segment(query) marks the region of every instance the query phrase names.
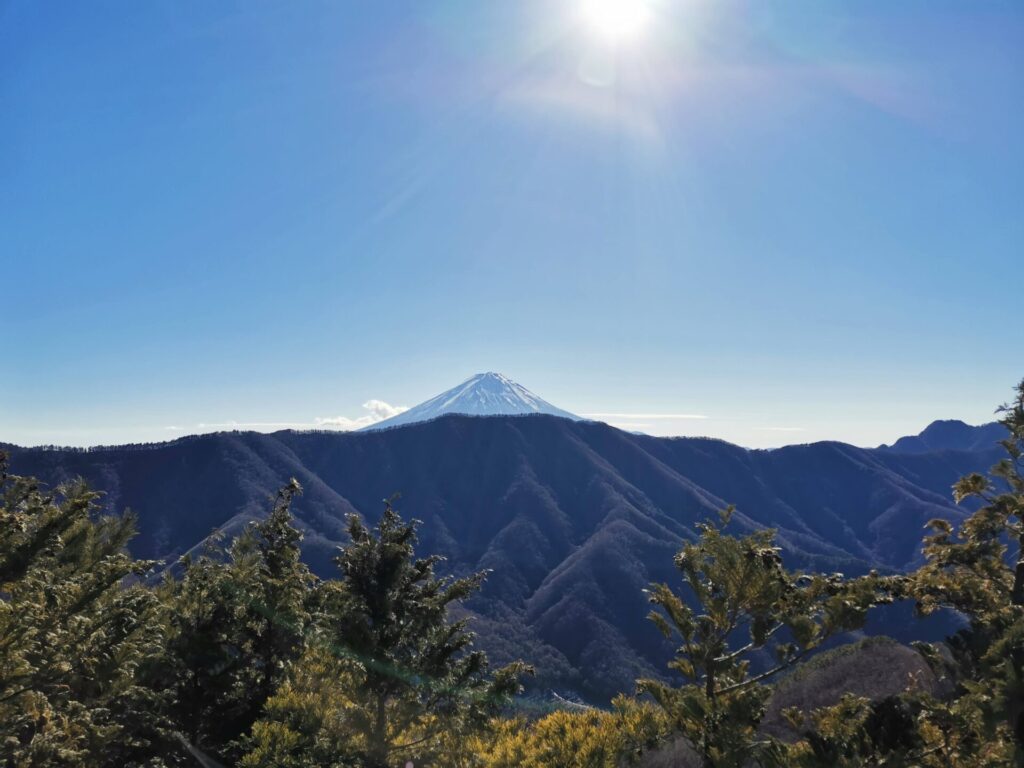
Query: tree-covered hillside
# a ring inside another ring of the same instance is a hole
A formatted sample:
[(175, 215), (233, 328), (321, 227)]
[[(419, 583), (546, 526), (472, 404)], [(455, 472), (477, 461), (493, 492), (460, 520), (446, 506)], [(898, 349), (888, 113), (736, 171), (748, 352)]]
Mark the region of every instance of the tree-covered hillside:
[[(632, 598), (650, 582), (672, 578), (672, 557), (682, 542), (696, 537), (696, 526), (730, 503), (736, 506), (732, 527), (739, 533), (774, 527), (787, 566), (852, 574), (905, 570), (919, 564), (921, 527), (931, 518), (964, 519), (947, 491), (959, 476), (988, 467), (997, 457), (998, 445), (972, 451), (950, 450), (912, 454), (826, 443), (755, 452), (709, 439), (663, 439), (630, 434), (602, 424), (540, 416), (474, 418), (456, 416), (374, 433), (223, 433), (154, 445), (90, 450), (11, 449), (12, 472), (39, 477), (51, 485), (80, 476), (105, 494), (97, 501), (108, 514), (135, 510), (139, 534), (129, 545), (134, 555), (173, 563), (186, 552), (198, 552), (213, 530), (230, 539), (267, 513), (266, 498), (294, 476), (305, 490), (292, 504), (305, 560), (315, 575), (330, 577), (337, 548), (347, 541), (346, 516), (356, 512), (372, 524), (380, 517), (380, 500), (400, 491), (402, 506), (424, 521), (420, 529), (422, 549), (445, 556), (442, 573), (463, 576), (488, 568), (492, 575), (463, 609), (475, 616), (480, 645), (499, 663), (510, 663), (528, 651), (537, 672), (527, 685), (540, 694), (552, 689), (602, 705), (617, 693), (631, 691), (635, 677), (661, 677), (674, 646), (647, 628), (643, 607)], [(873, 614), (868, 629), (908, 638), (921, 631), (904, 609)]]

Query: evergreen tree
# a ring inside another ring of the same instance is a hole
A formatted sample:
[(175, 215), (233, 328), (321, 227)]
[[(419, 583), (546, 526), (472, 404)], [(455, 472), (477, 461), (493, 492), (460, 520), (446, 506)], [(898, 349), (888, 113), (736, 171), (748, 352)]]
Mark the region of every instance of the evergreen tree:
[(300, 655), (310, 620), (309, 603), (313, 578), (300, 558), (301, 533), (295, 528), (289, 506), (301, 488), (294, 479), (280, 491), (267, 519), (248, 525), (225, 552), (214, 542), (196, 559), (186, 558), (181, 581), (169, 579), (162, 590), (169, 633), (166, 662), (159, 679), (174, 691), (173, 715), (189, 744), (222, 761), (232, 762), (240, 756), (241, 742), (284, 677), (289, 664)]
[(356, 737), (347, 719), (355, 705), (348, 693), (354, 685), (354, 667), (324, 644), (310, 646), (299, 660), (291, 666), (283, 684), (266, 704), (262, 718), (254, 724), (248, 752), (239, 763), (240, 768), (358, 768)]
[[(896, 768), (943, 768), (952, 764), (943, 762), (941, 757), (926, 747), (919, 733), (920, 697), (913, 695), (888, 696), (878, 701), (846, 694), (836, 706), (821, 709), (808, 715), (793, 709), (784, 713), (792, 726), (803, 731), (803, 738), (794, 744), (785, 746), (780, 763), (786, 768), (861, 768), (865, 766), (892, 766)], [(950, 740), (959, 739), (962, 732), (951, 732), (947, 735)]]
[(241, 651), (239, 639), (239, 616), (244, 614), (240, 596), (232, 581), (228, 565), (218, 559), (212, 548), (195, 559), (187, 558), (183, 561), (184, 572), (179, 582), (169, 575), (160, 590), (164, 617), (168, 630), (165, 653), (153, 683), (172, 692), (171, 713), (177, 728), (190, 745), (223, 759), (228, 744), (244, 730), (239, 713), (247, 682), (239, 673)]
[(975, 473), (960, 480), (953, 489), (957, 502), (978, 499), (982, 505), (956, 529), (946, 520), (932, 520), (924, 548), (926, 563), (909, 580), (910, 593), (917, 599), (919, 611), (925, 615), (942, 608), (951, 608), (970, 619), (970, 626), (947, 641), (947, 652), (936, 646), (920, 644), (919, 649), (939, 673), (949, 678), (958, 688), (952, 702), (931, 702), (922, 716), (930, 731), (960, 730), (963, 737), (950, 744), (930, 738), (949, 764), (1009, 760), (1011, 751), (1016, 764), (1024, 766), (1024, 380), (1017, 386), (1014, 400), (1000, 409), (1008, 435), (1001, 443), (1008, 455), (985, 476)]
[(267, 518), (250, 526), (234, 543), (231, 550), (232, 564), (241, 576), (239, 580), (251, 610), (246, 614), (243, 626), (243, 645), (251, 660), (252, 693), (248, 702), (247, 721), (254, 722), (263, 705), (280, 684), (288, 665), (300, 655), (311, 618), (309, 608), (314, 580), (308, 568), (301, 560), (300, 542), (303, 535), (294, 525), (290, 509), (294, 496), (302, 492), (299, 483), (293, 478), (278, 494), (273, 509)]
[[(764, 682), (804, 657), (831, 636), (863, 626), (868, 607), (889, 600), (883, 580), (873, 575), (848, 581), (841, 574), (808, 576), (785, 569), (771, 530), (762, 530), (738, 539), (724, 533), (720, 525), (701, 524), (699, 541), (686, 543), (674, 560), (690, 593), (690, 604), (664, 584), (652, 585), (649, 600), (658, 608), (648, 616), (667, 637), (678, 636), (683, 642), (669, 666), (685, 680), (682, 686), (674, 687), (656, 680), (638, 680), (638, 691), (651, 694), (701, 756), (706, 768), (739, 768), (754, 762), (772, 762), (782, 753), (780, 747), (756, 733), (770, 689)], [(755, 675), (750, 671), (753, 653), (770, 649), (776, 661)], [(728, 524), (733, 510), (722, 512), (723, 525)]]
[(35, 480), (6, 475), (6, 457), (0, 457), (0, 764), (11, 766), (125, 766), (161, 764), (157, 756), (167, 750), (169, 734), (161, 717), (162, 695), (142, 684), (140, 671), (159, 653), (162, 637), (152, 592), (137, 584), (125, 586), (126, 581), (146, 575), (154, 564), (132, 559), (123, 548), (135, 532), (132, 515), (94, 519), (98, 494), (79, 481), (61, 487), (54, 493), (45, 492)]
[[(379, 525), (372, 531), (355, 514), (348, 519), (349, 542), (337, 559), (342, 579), (325, 582), (320, 589), (324, 617), (322, 647), (306, 658), (289, 685), (267, 706), (271, 717), (256, 727), (254, 749), (242, 764), (267, 767), (284, 762), (285, 754), (296, 766), (313, 765), (313, 753), (327, 743), (335, 745), (332, 765), (356, 764), (362, 768), (389, 768), (411, 759), (417, 766), (429, 765), (455, 743), (464, 743), (468, 736), (486, 727), (489, 719), (519, 688), (518, 677), (527, 669), (518, 662), (489, 675), (486, 656), (471, 648), (473, 635), (466, 630), (466, 620), (450, 621), (449, 610), (478, 590), (485, 574), (480, 573), (464, 578), (437, 578), (433, 571), (440, 557), (415, 558), (415, 523), (405, 523), (388, 502)], [(334, 671), (336, 688), (325, 688), (315, 675), (303, 674), (310, 664)], [(312, 733), (302, 725), (313, 723)]]

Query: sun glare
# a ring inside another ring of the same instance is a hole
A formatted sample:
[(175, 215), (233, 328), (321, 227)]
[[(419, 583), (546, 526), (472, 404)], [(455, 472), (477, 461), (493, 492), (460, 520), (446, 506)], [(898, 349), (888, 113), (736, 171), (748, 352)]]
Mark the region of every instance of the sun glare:
[(591, 33), (608, 43), (617, 45), (633, 42), (641, 36), (650, 22), (651, 12), (649, 5), (645, 0), (580, 0), (580, 11), (582, 19)]

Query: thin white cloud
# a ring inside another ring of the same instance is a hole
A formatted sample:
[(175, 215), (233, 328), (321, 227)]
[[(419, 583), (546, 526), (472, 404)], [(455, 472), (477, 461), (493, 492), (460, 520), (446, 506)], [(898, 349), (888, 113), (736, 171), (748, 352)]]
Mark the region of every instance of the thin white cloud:
[[(317, 417), (311, 422), (246, 422), (240, 421), (210, 422), (202, 422), (191, 428), (199, 431), (220, 430), (240, 430), (319, 429), (332, 429), (340, 431), (350, 431), (360, 429), (409, 410), (404, 406), (395, 406), (378, 399), (371, 399), (364, 403), (362, 407), (368, 412), (356, 417), (339, 416), (331, 417)], [(165, 426), (164, 430), (175, 431), (188, 431), (189, 428), (177, 426)]]
[(371, 399), (361, 406), (369, 412), (356, 418), (341, 416), (326, 418), (317, 418), (313, 428), (332, 428), (347, 431), (360, 429), (404, 412), (409, 409), (404, 406), (394, 406), (378, 399)]
[(588, 418), (629, 419), (653, 419), (658, 420), (681, 419), (692, 419), (701, 420), (709, 418), (708, 416), (699, 414), (673, 413), (602, 413), (585, 413), (580, 415)]
[(755, 427), (754, 429), (757, 431), (790, 432), (800, 432), (807, 431), (802, 427), (770, 426), (772, 427)]

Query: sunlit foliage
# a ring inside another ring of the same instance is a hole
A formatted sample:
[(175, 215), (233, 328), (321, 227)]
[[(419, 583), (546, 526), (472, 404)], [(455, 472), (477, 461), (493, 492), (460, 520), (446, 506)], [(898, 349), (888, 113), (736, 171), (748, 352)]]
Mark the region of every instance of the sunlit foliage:
[(579, 707), (557, 711), (530, 724), (519, 718), (496, 721), (491, 732), (475, 740), (473, 747), (484, 768), (611, 768), (636, 764), (643, 754), (663, 741), (672, 730), (668, 719), (659, 708), (620, 695), (614, 702), (610, 711), (587, 707)]
[[(957, 502), (976, 498), (982, 505), (955, 530), (946, 520), (931, 521), (932, 533), (925, 540), (926, 564), (910, 578), (910, 592), (918, 601), (919, 610), (926, 614), (941, 608), (952, 608), (970, 619), (969, 627), (948, 640), (945, 649), (923, 643), (919, 648), (932, 665), (956, 686), (956, 697), (950, 702), (930, 702), (921, 718), (938, 754), (950, 764), (998, 764), (998, 745), (1004, 744), (1006, 757), (1012, 749), (1016, 762), (1024, 764), (1024, 380), (1017, 387), (1015, 400), (1001, 409), (1008, 436), (1001, 442), (1008, 455), (993, 467), (988, 477), (976, 474), (965, 477), (953, 488)], [(954, 732), (955, 744), (946, 744), (945, 732)]]
[(133, 560), (123, 549), (135, 530), (132, 515), (94, 519), (97, 494), (78, 481), (46, 493), (31, 479), (7, 476), (5, 457), (0, 453), (0, 730), (0, 764), (14, 766), (126, 766), (148, 764), (160, 753), (169, 734), (162, 719), (163, 695), (140, 684), (140, 670), (160, 651), (163, 637), (154, 594), (131, 580), (147, 574), (153, 563)]
[(151, 683), (172, 693), (171, 716), (189, 744), (223, 762), (234, 762), (242, 753), (241, 739), (246, 736), (286, 673), (289, 664), (300, 655), (311, 618), (308, 605), (311, 598), (312, 577), (300, 558), (300, 534), (293, 524), (290, 508), (293, 497), (302, 490), (294, 479), (280, 491), (268, 518), (248, 525), (226, 551), (213, 542), (197, 557), (185, 557), (181, 578), (169, 576), (159, 591), (167, 637), (164, 655)]
[[(448, 608), (468, 598), (480, 587), (484, 572), (461, 578), (439, 578), (433, 573), (438, 557), (415, 557), (415, 523), (404, 522), (389, 502), (377, 527), (370, 530), (357, 515), (349, 517), (349, 542), (336, 560), (342, 578), (324, 583), (317, 598), (323, 612), (316, 642), (324, 644), (303, 663), (330, 668), (334, 687), (329, 691), (301, 666), (280, 696), (268, 704), (267, 722), (257, 727), (255, 745), (246, 765), (272, 765), (277, 758), (275, 744), (304, 732), (313, 739), (292, 751), (305, 759), (306, 751), (318, 752), (326, 741), (336, 745), (335, 760), (348, 759), (365, 768), (383, 768), (409, 760), (419, 766), (430, 765), (488, 725), (488, 721), (519, 691), (519, 678), (528, 668), (518, 663), (489, 674), (486, 655), (472, 648), (473, 635), (467, 631), (465, 620), (451, 621)], [(293, 728), (296, 718), (312, 717), (315, 729)]]
[[(676, 687), (654, 679), (640, 680), (637, 686), (661, 705), (681, 732), (699, 752), (705, 766), (745, 766), (752, 760), (767, 759), (776, 750), (772, 741), (762, 738), (757, 730), (770, 689), (764, 684), (774, 675), (795, 663), (830, 637), (862, 626), (870, 606), (890, 600), (883, 581), (874, 575), (847, 581), (840, 575), (804, 575), (786, 570), (771, 530), (762, 530), (740, 538), (723, 533), (731, 518), (731, 509), (722, 513), (722, 525), (702, 524), (698, 541), (686, 543), (674, 560), (689, 594), (685, 600), (664, 583), (652, 586), (649, 600), (658, 608), (649, 617), (667, 637), (677, 637), (682, 643), (669, 667), (683, 678), (683, 685)], [(755, 674), (751, 672), (751, 654), (769, 648), (775, 663)]]

